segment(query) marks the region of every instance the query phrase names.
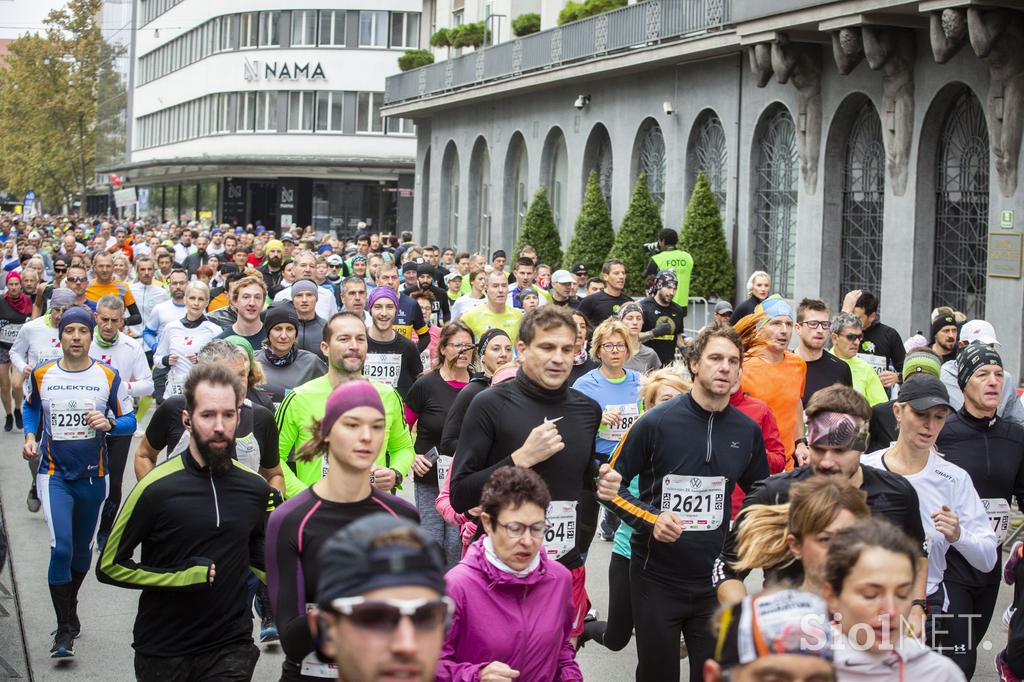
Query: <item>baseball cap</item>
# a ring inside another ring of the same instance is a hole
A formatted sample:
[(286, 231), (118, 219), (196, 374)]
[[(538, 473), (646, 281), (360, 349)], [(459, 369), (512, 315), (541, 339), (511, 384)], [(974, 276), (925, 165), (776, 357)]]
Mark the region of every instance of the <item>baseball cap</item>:
[(995, 333), (994, 328), (990, 323), (984, 320), (970, 320), (964, 324), (960, 331), (959, 340), (968, 343), (979, 342), (986, 345), (1000, 345)]
[(830, 625), (831, 618), (824, 600), (811, 593), (790, 589), (748, 596), (741, 602), (723, 610), (715, 628), (717, 632), (714, 659), (725, 669), (748, 664), (762, 656), (793, 654), (812, 656), (832, 661), (832, 631)]
[(727, 314), (731, 314), (735, 311), (732, 305), (729, 301), (722, 300), (717, 302), (714, 308), (714, 313), (723, 315)]
[(918, 373), (908, 378), (901, 386), (896, 402), (908, 404), (917, 412), (923, 412), (935, 406), (942, 405), (952, 409), (946, 387), (939, 378), (926, 373)]
[(288, 242), (295, 243), (297, 242), (296, 238), (292, 235), (290, 234), (286, 234), (281, 237), (280, 241), (284, 242)]
[(457, 278), (461, 280), (463, 277), (463, 275), (457, 271), (451, 271), (445, 275), (443, 279), (446, 284), (452, 280)]
[(552, 283), (559, 284), (575, 284), (575, 277), (567, 270), (561, 269), (553, 272), (551, 279)]
[(330, 265), (335, 266), (339, 266), (343, 264), (343, 260), (338, 254), (333, 254), (327, 258), (326, 262)]
[[(329, 538), (319, 553), (319, 577), (316, 595), (318, 607), (330, 610), (333, 600), (360, 595), (381, 588), (416, 585), (435, 590), (440, 596), (445, 593), (444, 560), (433, 539), (418, 524), (383, 513), (377, 513), (362, 518), (348, 525)], [(408, 531), (422, 546), (416, 547), (405, 541), (387, 541), (379, 538), (399, 530)]]
[(578, 262), (573, 265), (572, 270), (572, 274), (587, 274), (588, 270), (587, 266), (583, 262)]

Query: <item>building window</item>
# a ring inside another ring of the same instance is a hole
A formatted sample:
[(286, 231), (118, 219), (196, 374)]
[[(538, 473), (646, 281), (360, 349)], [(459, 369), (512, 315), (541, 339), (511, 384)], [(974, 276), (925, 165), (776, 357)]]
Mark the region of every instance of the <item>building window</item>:
[(382, 93), (364, 92), (357, 93), (357, 118), (356, 131), (359, 133), (379, 133), (383, 131), (383, 126), (382, 119), (380, 115), (380, 109), (382, 98)]
[(342, 115), (343, 91), (318, 91), (316, 95), (316, 130), (327, 132), (342, 132)]
[(215, 132), (220, 133), (227, 133), (231, 132), (231, 102), (234, 97), (234, 93), (219, 93), (217, 96), (217, 103), (216, 110), (217, 122), (215, 128)]
[(256, 103), (255, 128), (257, 132), (277, 132), (277, 97), (278, 93), (275, 91), (264, 91), (256, 93)]
[(393, 12), (391, 16), (391, 47), (413, 49), (419, 47), (420, 13), (415, 13)]
[(947, 114), (940, 133), (936, 177), (936, 209), (932, 306), (949, 306), (964, 313), (968, 319), (984, 319), (986, 304), (986, 276), (989, 209), (989, 136), (983, 110), (974, 95), (966, 87)]
[(259, 29), (259, 13), (246, 13), (241, 16), (241, 37), (240, 48), (253, 48), (258, 45)]
[(568, 218), (567, 214), (568, 202), (568, 157), (565, 138), (559, 129), (554, 134), (550, 135), (548, 143), (547, 180), (549, 201), (551, 206), (555, 223), (560, 235), (564, 238), (568, 227)]
[(646, 175), (648, 187), (651, 196), (663, 211), (665, 199), (666, 150), (662, 131), (659, 125), (651, 119), (642, 135), (637, 153), (638, 163), (638, 172)]
[(753, 232), (755, 269), (767, 271), (772, 279), (773, 289), (786, 298), (793, 297), (795, 273), (794, 267), (798, 193), (799, 163), (794, 122), (785, 108), (779, 107), (763, 124), (763, 130), (759, 140), (754, 202), (755, 220)]
[(235, 35), (238, 31), (239, 15), (230, 15), (221, 17), (220, 24), (219, 47), (220, 52), (234, 49), (235, 41)]
[(386, 130), (388, 134), (411, 135), (415, 135), (415, 126), (412, 119), (396, 117), (388, 117), (387, 120)]
[(313, 132), (315, 92), (309, 91), (294, 91), (289, 94), (288, 123), (288, 130), (296, 132)]
[(266, 47), (279, 46), (278, 23), (280, 11), (265, 11), (259, 13), (259, 47)]
[(360, 28), (359, 47), (387, 47), (388, 33), (388, 12), (384, 11), (360, 11)]
[(256, 92), (244, 92), (239, 94), (238, 99), (238, 107), (236, 129), (239, 132), (253, 132), (256, 128)]
[(726, 193), (726, 185), (728, 174), (726, 141), (724, 128), (718, 116), (712, 111), (707, 111), (701, 118), (695, 127), (689, 164), (691, 171), (689, 194), (695, 186), (699, 172), (703, 172), (716, 199), (720, 211), (725, 211)]
[(317, 10), (307, 10), (299, 11), (292, 11), (291, 18), (291, 47), (312, 47), (316, 46), (317, 31)]
[(319, 45), (327, 47), (343, 47), (345, 42), (346, 18), (347, 14), (345, 10), (321, 10), (319, 20)]
[(840, 292), (858, 289), (874, 292), (880, 291), (882, 265), (885, 153), (879, 116), (871, 102), (867, 100), (861, 107), (851, 128), (845, 149), (843, 172), (840, 279)]

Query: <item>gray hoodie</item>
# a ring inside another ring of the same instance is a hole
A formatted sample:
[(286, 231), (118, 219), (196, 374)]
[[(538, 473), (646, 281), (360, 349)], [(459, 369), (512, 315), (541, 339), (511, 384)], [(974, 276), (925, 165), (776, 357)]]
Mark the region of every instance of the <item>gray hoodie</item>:
[(314, 354), (307, 351), (299, 349), (293, 362), (287, 366), (281, 367), (276, 366), (267, 360), (264, 349), (260, 349), (255, 353), (254, 358), (261, 366), (265, 375), (265, 383), (269, 386), (285, 393), (306, 382), (324, 375), (327, 371), (326, 363)]
[(931, 649), (915, 638), (902, 638), (897, 648), (892, 651), (877, 653), (859, 650), (843, 634), (837, 634), (833, 644), (834, 662), (838, 682), (862, 682), (866, 681), (889, 682), (966, 682), (966, 678), (954, 662)]

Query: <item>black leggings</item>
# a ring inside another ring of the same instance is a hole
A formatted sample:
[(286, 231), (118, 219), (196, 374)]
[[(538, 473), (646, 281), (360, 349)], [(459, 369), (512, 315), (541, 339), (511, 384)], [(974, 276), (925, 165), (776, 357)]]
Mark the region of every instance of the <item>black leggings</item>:
[(649, 579), (638, 561), (630, 561), (630, 583), (638, 663), (636, 673), (636, 682), (680, 682), (679, 650), (681, 632), (687, 646), (690, 682), (702, 682), (704, 662), (713, 656), (715, 641), (711, 631), (711, 620), (718, 603), (709, 578), (706, 586), (685, 588), (665, 585)]
[(601, 508), (594, 491), (585, 489), (581, 493), (578, 503), (579, 510), (577, 516), (578, 520), (576, 546), (584, 562), (597, 530), (598, 520)]
[(620, 651), (626, 646), (632, 637), (633, 627), (633, 618), (629, 576), (629, 558), (612, 551), (608, 570), (609, 592), (608, 617), (606, 621), (595, 621), (585, 625), (586, 638), (594, 640), (612, 651)]
[(968, 680), (972, 679), (976, 667), (977, 657), (977, 648), (981, 643), (987, 631), (993, 615), (1000, 587), (999, 583), (983, 586), (971, 586), (945, 580), (944, 584), (949, 604), (946, 614), (938, 622), (942, 626), (936, 625), (936, 640), (940, 653), (949, 658), (961, 669)]
[(108, 459), (109, 486), (107, 499), (103, 504), (98, 532), (99, 536), (105, 538), (110, 532), (121, 502), (123, 477), (133, 436), (108, 436), (106, 440)]

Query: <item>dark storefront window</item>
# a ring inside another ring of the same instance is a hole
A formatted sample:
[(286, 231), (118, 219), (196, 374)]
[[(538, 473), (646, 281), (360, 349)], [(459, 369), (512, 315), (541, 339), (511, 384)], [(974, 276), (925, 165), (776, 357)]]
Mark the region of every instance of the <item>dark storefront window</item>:
[(314, 228), (318, 233), (329, 232), (345, 239), (355, 233), (358, 222), (363, 221), (372, 231), (395, 232), (397, 217), (397, 183), (390, 181), (384, 183), (360, 181), (313, 182), (312, 215)]

